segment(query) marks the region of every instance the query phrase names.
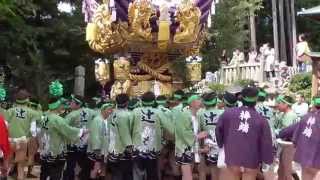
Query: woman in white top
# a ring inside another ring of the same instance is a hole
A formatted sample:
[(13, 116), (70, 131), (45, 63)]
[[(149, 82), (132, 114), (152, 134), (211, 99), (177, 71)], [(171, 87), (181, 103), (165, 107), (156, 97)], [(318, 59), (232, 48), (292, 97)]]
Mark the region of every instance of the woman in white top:
[(310, 58), (310, 57), (306, 54), (310, 52), (310, 49), (306, 40), (305, 41), (305, 36), (306, 35), (302, 34), (300, 36), (299, 34), (298, 41), (299, 41), (296, 46), (297, 57), (298, 65), (298, 71), (301, 72), (305, 72), (306, 70), (306, 65)]
[(256, 61), (257, 57), (257, 54), (256, 49), (255, 51), (252, 47), (249, 53), (249, 57), (248, 64), (254, 64), (258, 61)]
[(265, 70), (267, 79), (270, 80), (270, 79), (275, 77), (275, 55), (274, 57), (275, 53), (274, 48), (272, 48), (268, 47), (265, 51), (266, 58), (265, 63)]

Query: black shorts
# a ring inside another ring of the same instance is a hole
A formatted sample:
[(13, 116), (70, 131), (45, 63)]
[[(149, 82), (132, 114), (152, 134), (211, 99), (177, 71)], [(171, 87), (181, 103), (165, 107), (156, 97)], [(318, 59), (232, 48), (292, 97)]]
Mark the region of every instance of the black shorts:
[(218, 155), (216, 156), (207, 156), (207, 154), (205, 158), (206, 160), (206, 164), (209, 165), (217, 165), (218, 159)]
[(189, 154), (187, 154), (183, 153), (182, 156), (176, 156), (176, 162), (181, 165), (185, 165), (192, 164), (194, 160), (194, 155), (193, 153)]

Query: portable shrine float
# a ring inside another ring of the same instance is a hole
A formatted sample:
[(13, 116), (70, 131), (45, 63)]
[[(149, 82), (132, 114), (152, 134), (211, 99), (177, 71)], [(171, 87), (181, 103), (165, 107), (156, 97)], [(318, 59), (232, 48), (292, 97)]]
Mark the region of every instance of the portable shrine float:
[(96, 77), (103, 87), (110, 80), (111, 74), (110, 67), (113, 66), (113, 76), (115, 80), (110, 93), (111, 98), (120, 93), (127, 93), (133, 96), (138, 96), (147, 91), (153, 91), (157, 94), (169, 95), (176, 89), (181, 87), (180, 79), (171, 67), (174, 60), (181, 56), (186, 57), (187, 65), (187, 76), (189, 81), (196, 82), (201, 80), (201, 58), (199, 52), (200, 46), (205, 37), (206, 28), (211, 18), (210, 14), (214, 6), (213, 0), (198, 0), (194, 1), (182, 0), (106, 0), (100, 3), (100, 4), (93, 0), (84, 0), (83, 5), (83, 10), (87, 24), (86, 39), (90, 47), (95, 51), (104, 55), (112, 55), (113, 59), (109, 59), (101, 58), (96, 61)]

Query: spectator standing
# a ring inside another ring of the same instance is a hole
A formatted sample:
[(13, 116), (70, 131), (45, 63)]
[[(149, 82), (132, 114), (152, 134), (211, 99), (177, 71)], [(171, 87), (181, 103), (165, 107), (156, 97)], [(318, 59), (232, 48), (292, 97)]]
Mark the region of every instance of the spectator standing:
[(299, 41), (296, 46), (297, 57), (298, 65), (298, 71), (302, 73), (305, 72), (306, 72), (307, 63), (310, 62), (310, 57), (306, 55), (310, 52), (310, 50), (309, 46), (305, 38), (305, 36), (306, 35), (302, 34), (300, 36), (299, 34), (298, 41)]
[(233, 52), (233, 56), (229, 64), (230, 65), (238, 65), (244, 63), (245, 59), (244, 53), (242, 52), (238, 49), (237, 49)]
[(275, 65), (274, 48), (270, 48), (269, 45), (265, 51), (266, 56), (265, 63), (265, 68), (266, 76), (269, 81), (271, 80), (273, 80), (271, 79), (275, 77), (275, 70), (274, 72)]
[(255, 50), (252, 48), (251, 47), (249, 54), (248, 55), (249, 57), (248, 64), (253, 64), (257, 62), (256, 60), (257, 58), (257, 54), (256, 50)]
[(292, 109), (299, 117), (302, 117), (308, 113), (309, 106), (308, 103), (305, 102), (305, 98), (302, 94), (298, 94), (296, 97), (296, 103), (293, 104)]
[(228, 60), (226, 48), (225, 50), (224, 48), (220, 57), (220, 60), (222, 65), (227, 65), (228, 64)]

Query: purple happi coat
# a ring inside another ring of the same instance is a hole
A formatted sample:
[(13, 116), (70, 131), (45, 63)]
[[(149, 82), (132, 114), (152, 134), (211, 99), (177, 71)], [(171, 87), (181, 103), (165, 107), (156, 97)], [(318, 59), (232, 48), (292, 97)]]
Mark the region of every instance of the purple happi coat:
[(293, 136), (293, 141), (296, 147), (296, 151), (294, 159), (294, 161), (298, 163), (303, 167), (307, 167), (320, 169), (320, 110), (316, 110), (318, 111), (308, 113), (308, 114), (304, 116), (300, 122), (298, 124)]
[(242, 106), (244, 107), (239, 107), (227, 109), (220, 117), (216, 128), (216, 134), (217, 142), (220, 148), (224, 147), (225, 151), (225, 163), (229, 166), (237, 166), (254, 169), (258, 168), (261, 163), (271, 164), (273, 161), (273, 151), (271, 131), (267, 121), (252, 107)]

